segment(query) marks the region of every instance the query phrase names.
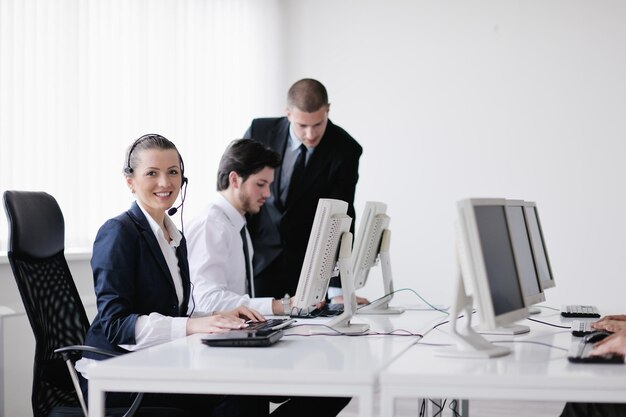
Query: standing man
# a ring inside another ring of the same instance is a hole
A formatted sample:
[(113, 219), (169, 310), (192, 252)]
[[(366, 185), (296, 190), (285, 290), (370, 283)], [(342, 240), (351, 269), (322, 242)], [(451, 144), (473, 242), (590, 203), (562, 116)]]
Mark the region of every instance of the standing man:
[(242, 139), (231, 142), (220, 160), (217, 178), (217, 193), (212, 202), (187, 226), (186, 234), (189, 250), (190, 271), (196, 314), (204, 315), (216, 311), (222, 311), (224, 306), (248, 306), (257, 319), (263, 319), (262, 315), (279, 315), (288, 314), (281, 301), (270, 297), (254, 298), (252, 266), (253, 249), (247, 229), (245, 215), (258, 213), (270, 194), (270, 185), (274, 180), (274, 171), (280, 164), (280, 155), (256, 141)]
[[(348, 215), (355, 219), (354, 200), (355, 190), (358, 179), (358, 166), (362, 148), (347, 132), (328, 119), (330, 105), (325, 87), (315, 79), (302, 79), (291, 86), (288, 92), (286, 117), (254, 119), (244, 138), (252, 138), (265, 144), (281, 155), (282, 163), (276, 170), (276, 180), (271, 187), (271, 195), (258, 214), (248, 215), (248, 224), (255, 250), (254, 263), (255, 287), (257, 296), (281, 297), (286, 293), (294, 296), (319, 198), (332, 198), (349, 202)], [(333, 297), (341, 293), (332, 287), (328, 295)]]

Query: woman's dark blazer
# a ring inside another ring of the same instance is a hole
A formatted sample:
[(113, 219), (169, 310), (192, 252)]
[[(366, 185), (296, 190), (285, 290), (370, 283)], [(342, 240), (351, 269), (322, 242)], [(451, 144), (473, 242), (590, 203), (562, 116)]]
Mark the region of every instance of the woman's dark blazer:
[[(138, 316), (155, 312), (166, 316), (181, 317), (186, 316), (190, 290), (189, 269), (186, 242), (183, 238), (177, 250), (178, 263), (182, 279), (184, 298), (180, 308), (171, 274), (156, 238), (143, 212), (135, 202), (128, 211), (106, 222), (100, 229), (94, 243), (91, 265), (93, 273), (98, 312), (88, 332), (85, 344), (113, 351), (125, 352), (118, 344), (135, 344), (135, 326)], [(103, 359), (99, 355), (86, 354), (83, 356), (97, 359)]]

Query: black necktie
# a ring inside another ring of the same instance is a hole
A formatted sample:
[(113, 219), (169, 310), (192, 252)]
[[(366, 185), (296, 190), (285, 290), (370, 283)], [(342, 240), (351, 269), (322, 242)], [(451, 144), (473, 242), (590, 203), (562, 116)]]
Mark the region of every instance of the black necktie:
[(306, 161), (307, 149), (302, 143), (299, 148), (299, 153), (295, 162), (289, 185), (286, 201), (287, 200), (288, 203), (292, 194), (297, 188), (303, 177)]
[(246, 226), (244, 225), (241, 230), (240, 233), (243, 243), (243, 250), (245, 262), (246, 280), (246, 285), (248, 294), (251, 298), (253, 295), (252, 293), (251, 282), (250, 259), (247, 239), (246, 234)]

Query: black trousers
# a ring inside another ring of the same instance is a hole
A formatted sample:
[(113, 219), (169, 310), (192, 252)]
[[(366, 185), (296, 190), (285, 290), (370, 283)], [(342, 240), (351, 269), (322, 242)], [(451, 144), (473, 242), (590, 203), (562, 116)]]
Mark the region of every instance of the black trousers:
[(564, 408), (561, 417), (619, 417), (626, 416), (626, 404), (600, 403), (567, 403)]

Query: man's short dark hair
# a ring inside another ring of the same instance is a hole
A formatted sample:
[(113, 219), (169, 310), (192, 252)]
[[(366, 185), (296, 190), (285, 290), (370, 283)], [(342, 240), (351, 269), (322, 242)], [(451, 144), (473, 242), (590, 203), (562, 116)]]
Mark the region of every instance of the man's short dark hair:
[(292, 85), (288, 92), (287, 101), (288, 108), (296, 108), (304, 112), (310, 113), (315, 112), (328, 105), (328, 97), (326, 89), (319, 81), (312, 79), (306, 78), (298, 81)]
[(236, 172), (238, 176), (242, 177), (245, 183), (249, 176), (258, 173), (266, 167), (277, 168), (281, 163), (281, 159), (280, 155), (260, 142), (250, 139), (236, 139), (227, 148), (222, 157), (219, 164), (217, 179), (217, 190), (220, 191), (226, 190), (229, 186), (229, 175), (232, 171)]

